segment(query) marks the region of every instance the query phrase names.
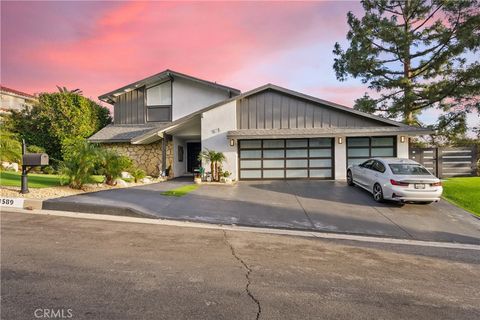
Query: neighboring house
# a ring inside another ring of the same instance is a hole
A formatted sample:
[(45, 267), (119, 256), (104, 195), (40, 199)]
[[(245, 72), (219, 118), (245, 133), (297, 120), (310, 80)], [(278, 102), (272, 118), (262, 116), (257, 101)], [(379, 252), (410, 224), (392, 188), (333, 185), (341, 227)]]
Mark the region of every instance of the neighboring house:
[(270, 84), (265, 85), (242, 94), (238, 90), (168, 70), (156, 75), (103, 95), (99, 99), (114, 105), (114, 124), (103, 129), (91, 137), (90, 141), (102, 143), (107, 147), (116, 149), (133, 158), (136, 164), (155, 176), (169, 168), (169, 177), (177, 177), (191, 173), (199, 164), (197, 158), (201, 150), (210, 149), (224, 153), (227, 159), (222, 168), (232, 173), (232, 178), (241, 180), (256, 179), (345, 179), (347, 166), (373, 156), (408, 158), (408, 136), (430, 134), (430, 130), (406, 125)]
[(7, 113), (12, 110), (19, 111), (23, 109), (28, 106), (30, 107), (37, 101), (36, 97), (30, 94), (22, 92), (17, 90), (2, 86), (0, 86), (0, 99), (1, 97), (0, 106), (0, 113)]

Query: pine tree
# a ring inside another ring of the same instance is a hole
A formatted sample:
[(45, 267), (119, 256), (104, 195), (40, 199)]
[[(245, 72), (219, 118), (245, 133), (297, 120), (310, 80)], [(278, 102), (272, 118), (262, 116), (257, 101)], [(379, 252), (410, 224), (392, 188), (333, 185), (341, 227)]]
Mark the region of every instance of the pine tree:
[(478, 57), (478, 51), (480, 47), (480, 12), (478, 0), (405, 0), (401, 1), (383, 0), (363, 0), (362, 5), (365, 12), (363, 18), (357, 18), (351, 11), (347, 14), (349, 29), (347, 37), (350, 43), (348, 48), (344, 51), (337, 42), (333, 52), (335, 56), (334, 68), (338, 80), (346, 81), (348, 76), (361, 79), (372, 90), (378, 93), (373, 98), (367, 94), (355, 101), (356, 109), (396, 119), (401, 118), (404, 123), (411, 125), (419, 125), (418, 116), (421, 112), (434, 107), (442, 112), (434, 127), (438, 134), (452, 137), (466, 132), (466, 114), (480, 108), (480, 65)]

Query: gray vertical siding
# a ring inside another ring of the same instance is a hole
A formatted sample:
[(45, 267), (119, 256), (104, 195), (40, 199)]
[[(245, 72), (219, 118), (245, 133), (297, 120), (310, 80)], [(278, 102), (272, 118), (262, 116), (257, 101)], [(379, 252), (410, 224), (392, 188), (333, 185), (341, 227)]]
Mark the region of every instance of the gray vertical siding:
[(341, 127), (360, 127), (385, 126), (385, 123), (340, 110), (321, 104), (295, 97), (279, 92), (271, 90), (266, 90), (251, 96), (246, 97), (237, 101), (237, 123), (238, 129), (270, 129), (293, 128), (318, 128)]
[(143, 87), (123, 94), (117, 97), (117, 100), (114, 106), (114, 120), (115, 124), (145, 124), (145, 88)]

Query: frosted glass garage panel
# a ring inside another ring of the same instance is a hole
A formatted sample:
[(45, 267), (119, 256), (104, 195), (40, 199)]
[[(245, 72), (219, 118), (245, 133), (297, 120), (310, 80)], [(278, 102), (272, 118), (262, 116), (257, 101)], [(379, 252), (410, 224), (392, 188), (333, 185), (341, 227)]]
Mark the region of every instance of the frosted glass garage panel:
[(284, 166), (284, 160), (263, 160), (263, 167), (266, 168), (283, 168)]
[(332, 140), (329, 138), (320, 138), (318, 139), (310, 139), (310, 147), (330, 147), (331, 145)]
[(368, 137), (366, 138), (348, 138), (348, 146), (364, 146), (368, 147), (370, 145), (370, 141)]
[(241, 160), (240, 163), (240, 167), (243, 168), (261, 168), (261, 160)]
[(357, 165), (362, 163), (368, 160), (368, 158), (360, 158), (356, 159), (348, 159), (348, 166), (353, 165)]
[(240, 178), (247, 179), (254, 179), (261, 178), (261, 170), (241, 170), (240, 173)]
[(283, 158), (284, 156), (284, 150), (263, 150), (263, 157), (266, 158)]
[(332, 170), (330, 169), (311, 169), (310, 172), (310, 177), (313, 178), (328, 178), (332, 176)]
[(264, 170), (263, 173), (263, 178), (284, 178), (284, 171), (283, 169), (281, 170)]
[(310, 157), (331, 157), (332, 155), (332, 150), (330, 149), (310, 149)]
[(308, 157), (308, 150), (306, 149), (293, 149), (289, 150), (286, 150), (286, 157), (289, 158), (304, 158)]
[(392, 137), (372, 137), (372, 146), (394, 146), (394, 138)]
[(261, 140), (243, 140), (241, 141), (240, 142), (240, 147), (241, 149), (256, 148), (261, 148)]
[(286, 167), (289, 168), (304, 168), (308, 167), (308, 160), (306, 159), (295, 159), (291, 160), (286, 160)]
[(286, 173), (286, 177), (289, 178), (307, 178), (308, 176), (308, 170), (304, 169), (306, 170), (301, 169), (301, 170), (290, 169), (289, 171), (287, 168)]
[(393, 157), (394, 155), (394, 149), (393, 147), (391, 148), (372, 148), (371, 153), (372, 153), (372, 157)]
[(308, 145), (308, 140), (304, 139), (305, 140), (294, 139), (296, 140), (287, 140), (286, 143), (286, 147), (289, 148), (306, 148)]
[(241, 150), (240, 153), (240, 157), (244, 159), (247, 158), (261, 158), (261, 150)]
[(369, 154), (370, 148), (349, 148), (348, 151), (348, 157), (369, 157)]
[(332, 160), (330, 159), (310, 159), (310, 167), (332, 167)]
[(283, 150), (284, 146), (284, 140), (264, 140), (263, 143), (263, 147), (269, 149), (282, 148)]

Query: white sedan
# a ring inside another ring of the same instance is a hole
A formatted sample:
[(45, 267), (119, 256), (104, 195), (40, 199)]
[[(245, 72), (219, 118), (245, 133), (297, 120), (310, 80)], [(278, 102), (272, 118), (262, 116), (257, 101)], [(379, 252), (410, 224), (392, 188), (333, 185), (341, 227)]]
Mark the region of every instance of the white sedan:
[(392, 200), (402, 202), (412, 202), (429, 203), (439, 201), (443, 191), (441, 181), (420, 164), (412, 160), (395, 158), (372, 158), (358, 165), (349, 166), (347, 170), (347, 182), (349, 186), (357, 185), (365, 189), (373, 194), (374, 199), (378, 202), (385, 200)]

